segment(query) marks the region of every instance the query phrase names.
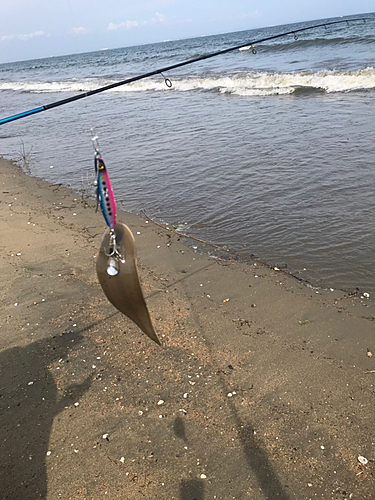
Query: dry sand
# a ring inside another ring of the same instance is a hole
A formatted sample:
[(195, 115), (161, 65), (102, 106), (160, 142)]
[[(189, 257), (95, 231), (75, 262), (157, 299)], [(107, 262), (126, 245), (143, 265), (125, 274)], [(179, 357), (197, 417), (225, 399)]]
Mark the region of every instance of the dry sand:
[[(375, 352), (375, 311), (370, 299), (329, 290), (316, 292), (283, 273), (249, 263), (232, 261), (220, 262), (189, 250), (177, 236), (139, 217), (121, 212), (118, 218), (132, 229), (138, 246), (140, 275), (152, 318), (163, 346), (158, 347), (107, 301), (95, 277), (95, 259), (106, 224), (100, 213), (96, 215), (92, 201), (87, 203), (71, 190), (32, 178), (10, 163), (1, 159), (0, 246), (1, 250), (0, 391), (1, 452), (0, 459), (0, 498), (15, 500), (55, 499), (95, 500), (177, 499), (181, 500), (226, 499), (374, 499), (375, 446), (374, 401), (375, 373), (364, 373), (375, 368), (375, 357), (367, 357), (367, 348)], [(358, 462), (358, 455), (370, 460), (365, 466)]]

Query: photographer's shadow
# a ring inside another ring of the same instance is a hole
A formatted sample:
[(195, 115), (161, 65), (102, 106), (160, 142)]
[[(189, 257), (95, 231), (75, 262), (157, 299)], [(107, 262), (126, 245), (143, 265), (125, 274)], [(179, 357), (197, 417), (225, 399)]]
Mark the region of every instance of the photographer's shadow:
[(82, 337), (78, 333), (66, 334), (55, 338), (37, 341), (24, 347), (15, 347), (0, 353), (0, 427), (1, 431), (0, 444), (0, 498), (12, 500), (19, 499), (26, 500), (45, 499), (47, 494), (46, 454), (47, 454), (51, 428), (55, 417), (66, 406), (72, 402), (72, 397), (76, 402), (89, 388), (92, 380), (86, 379), (83, 383), (70, 386), (62, 396), (57, 387), (48, 367), (57, 360), (65, 358), (69, 346), (73, 347)]

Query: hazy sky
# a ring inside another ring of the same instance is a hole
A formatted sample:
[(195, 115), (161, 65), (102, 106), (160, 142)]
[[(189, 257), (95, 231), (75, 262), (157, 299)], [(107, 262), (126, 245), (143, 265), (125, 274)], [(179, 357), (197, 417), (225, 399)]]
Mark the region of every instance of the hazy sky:
[(375, 8), (374, 0), (177, 0), (1, 0), (0, 19), (0, 63), (74, 53), (129, 46), (166, 40), (229, 32), (281, 24), (361, 13), (373, 12)]

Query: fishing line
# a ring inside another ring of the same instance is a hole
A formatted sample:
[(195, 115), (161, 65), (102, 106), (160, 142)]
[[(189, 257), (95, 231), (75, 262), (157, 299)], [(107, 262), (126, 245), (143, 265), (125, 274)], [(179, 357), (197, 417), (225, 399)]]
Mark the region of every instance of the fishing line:
[(322, 27), (344, 23), (360, 21), (366, 22), (369, 17), (361, 17), (348, 20), (342, 20), (327, 22), (293, 30), (262, 38), (252, 42), (245, 43), (200, 56), (178, 63), (158, 69), (133, 77), (114, 83), (86, 92), (48, 104), (23, 112), (1, 119), (0, 120), (0, 125), (19, 119), (50, 109), (72, 102), (109, 90), (156, 75), (162, 75), (168, 88), (172, 88), (172, 83), (170, 79), (165, 77), (162, 73), (181, 67), (235, 51), (245, 47), (250, 47), (255, 55), (257, 51), (254, 45), (292, 35), (296, 37), (296, 33), (302, 32)]

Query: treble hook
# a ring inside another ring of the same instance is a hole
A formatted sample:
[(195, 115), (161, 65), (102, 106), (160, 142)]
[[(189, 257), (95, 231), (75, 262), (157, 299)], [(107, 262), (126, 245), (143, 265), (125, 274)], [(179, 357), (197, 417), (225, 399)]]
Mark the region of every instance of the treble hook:
[(116, 233), (114, 228), (110, 228), (108, 249), (105, 249), (104, 252), (107, 257), (109, 257), (108, 261), (107, 272), (110, 276), (116, 276), (119, 272), (119, 259), (124, 265), (125, 261), (125, 256), (119, 253), (116, 238)]
[(116, 234), (114, 229), (112, 228), (110, 229), (109, 238), (109, 244), (108, 253), (106, 250), (105, 254), (110, 257), (111, 256), (117, 256), (118, 253), (116, 239)]
[(164, 79), (164, 81), (166, 85), (168, 88), (172, 88), (172, 83), (170, 79), (164, 76), (164, 75), (161, 71), (160, 73), (161, 75)]

